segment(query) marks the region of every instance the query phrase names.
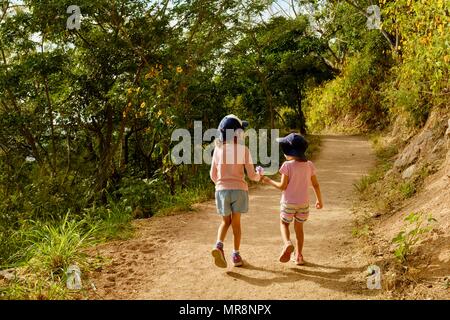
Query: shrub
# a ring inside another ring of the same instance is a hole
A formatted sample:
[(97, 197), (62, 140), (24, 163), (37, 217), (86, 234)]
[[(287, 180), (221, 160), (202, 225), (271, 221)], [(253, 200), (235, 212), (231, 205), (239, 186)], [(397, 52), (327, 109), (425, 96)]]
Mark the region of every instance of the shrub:
[(448, 12), (445, 5), (445, 1), (436, 1), (432, 0), (416, 1), (402, 0), (398, 1), (383, 1), (382, 14), (393, 18), (385, 20), (383, 27), (389, 31), (401, 34), (399, 51), (401, 55), (397, 56), (398, 63), (390, 70), (391, 77), (381, 86), (381, 94), (392, 118), (402, 115), (406, 117), (411, 126), (420, 126), (424, 124), (432, 107), (448, 107), (447, 89), (448, 91), (450, 56), (447, 49), (450, 38), (448, 19)]
[[(307, 125), (313, 132), (317, 132), (331, 129), (336, 131), (349, 132), (357, 132), (366, 131), (369, 129), (380, 128), (385, 125), (385, 119), (384, 114), (386, 110), (381, 104), (381, 100), (378, 91), (379, 84), (384, 76), (385, 68), (383, 63), (380, 63), (381, 58), (375, 53), (367, 50), (355, 54), (348, 59), (341, 74), (336, 78), (328, 82), (322, 86), (314, 89), (308, 93), (305, 100)], [(378, 39), (375, 41), (382, 41)]]
[(85, 220), (78, 221), (74, 220), (69, 220), (69, 213), (67, 213), (64, 219), (59, 223), (52, 225), (37, 223), (33, 226), (27, 241), (30, 244), (26, 250), (27, 254), (30, 258), (29, 265), (39, 273), (43, 272), (50, 273), (52, 277), (56, 275), (60, 276), (64, 275), (64, 270), (70, 265), (75, 263), (81, 265), (85, 265), (85, 254), (82, 253), (82, 249), (94, 243), (94, 234), (97, 227), (95, 224), (89, 223)]
[(129, 207), (133, 210), (139, 207), (143, 212), (143, 216), (147, 217), (156, 213), (159, 208), (159, 201), (163, 195), (169, 193), (167, 185), (159, 178), (149, 179), (129, 178), (125, 178), (121, 181), (120, 188), (112, 194), (114, 201), (121, 201), (125, 206)]
[(422, 239), (423, 235), (429, 232), (433, 229), (432, 222), (437, 221), (431, 215), (425, 216), (419, 213), (410, 213), (404, 220), (406, 224), (403, 230), (398, 233), (392, 240), (396, 247), (394, 253), (395, 257), (402, 263), (406, 262), (408, 257), (410, 256), (413, 251), (415, 245)]
[(404, 198), (405, 199), (407, 199), (411, 197), (415, 194), (416, 190), (416, 187), (414, 183), (410, 182), (403, 182), (405, 183), (401, 183), (399, 186), (400, 191)]

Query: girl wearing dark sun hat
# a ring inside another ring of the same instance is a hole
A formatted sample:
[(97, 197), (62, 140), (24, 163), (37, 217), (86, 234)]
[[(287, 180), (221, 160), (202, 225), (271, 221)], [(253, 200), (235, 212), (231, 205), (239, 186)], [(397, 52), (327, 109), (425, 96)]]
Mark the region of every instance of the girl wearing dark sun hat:
[(215, 199), (217, 212), (222, 218), (221, 223), (218, 229), (217, 241), (211, 252), (216, 266), (224, 268), (227, 267), (224, 251), (224, 241), (230, 225), (233, 230), (234, 249), (231, 257), (234, 266), (238, 267), (244, 265), (239, 251), (241, 238), (241, 214), (248, 212), (248, 186), (245, 177), (244, 169), (249, 178), (254, 181), (260, 181), (261, 176), (255, 170), (252, 158), (249, 149), (238, 141), (243, 138), (244, 129), (248, 126), (248, 122), (243, 121), (233, 114), (224, 117), (221, 121), (218, 128), (219, 133), (219, 139), (216, 139), (216, 146), (213, 154), (210, 172), (210, 176), (215, 184)]
[(278, 261), (285, 263), (289, 261), (292, 253), (295, 248), (290, 239), (289, 226), (294, 220), (294, 225), (297, 241), (297, 246), (295, 260), (296, 264), (300, 265), (304, 264), (302, 252), (304, 240), (303, 223), (306, 222), (309, 216), (309, 194), (308, 189), (309, 185), (313, 186), (317, 200), (315, 207), (320, 210), (323, 206), (322, 197), (319, 184), (316, 175), (316, 169), (313, 163), (307, 160), (305, 153), (308, 147), (308, 143), (302, 135), (295, 133), (291, 133), (285, 137), (277, 139), (284, 154), (287, 161), (284, 162), (279, 171), (281, 175), (281, 181), (277, 182), (267, 177), (262, 178), (264, 183), (269, 184), (281, 190), (282, 194), (280, 204), (280, 228), (284, 246)]

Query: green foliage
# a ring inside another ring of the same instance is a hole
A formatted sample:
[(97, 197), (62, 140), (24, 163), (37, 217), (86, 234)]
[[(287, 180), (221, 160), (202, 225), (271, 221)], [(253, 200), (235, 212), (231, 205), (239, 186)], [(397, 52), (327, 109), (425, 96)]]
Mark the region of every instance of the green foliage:
[(14, 244), (20, 249), (12, 256), (6, 257), (10, 263), (10, 266), (15, 266), (19, 276), (5, 288), (0, 289), (1, 296), (10, 299), (63, 299), (68, 297), (68, 292), (65, 286), (67, 268), (73, 264), (78, 265), (83, 272), (89, 270), (89, 264), (88, 257), (83, 250), (95, 243), (99, 229), (97, 224), (87, 219), (75, 220), (68, 212), (62, 221), (45, 222), (29, 221), (13, 234), (13, 239), (7, 241), (18, 241)]
[(308, 142), (308, 148), (305, 154), (306, 154), (307, 158), (309, 159), (313, 159), (319, 153), (321, 142), (321, 137), (318, 135), (314, 135), (308, 134), (310, 135), (306, 135), (305, 137)]
[(59, 300), (68, 299), (70, 295), (67, 289), (60, 283), (50, 281), (46, 278), (42, 279), (36, 278), (25, 280), (14, 280), (8, 287), (2, 288), (0, 286), (0, 299), (19, 300)]
[(293, 19), (287, 19), (283, 17), (274, 17), (266, 23), (257, 25), (245, 31), (240, 40), (230, 51), (226, 56), (221, 78), (222, 83), (231, 95), (226, 100), (229, 106), (246, 114), (253, 115), (251, 119), (258, 125), (275, 122), (275, 112), (286, 106), (295, 112), (296, 123), (292, 128), (298, 128), (300, 132), (305, 133), (305, 122), (303, 108), (303, 97), (307, 87), (331, 78), (331, 68), (325, 63), (321, 57), (326, 48), (325, 42), (320, 38), (308, 32), (308, 23), (305, 16), (300, 15)]
[(96, 225), (90, 225), (86, 228), (86, 220), (77, 221), (69, 219), (69, 212), (60, 224), (53, 225), (37, 223), (37, 225), (32, 227), (28, 239), (29, 246), (26, 250), (27, 254), (30, 258), (29, 265), (32, 269), (40, 271), (43, 270), (50, 273), (50, 277), (57, 276), (63, 276), (65, 271), (70, 264), (75, 264), (85, 265), (85, 256), (81, 250), (94, 243), (94, 234), (96, 229)]
[(362, 193), (366, 190), (367, 190), (370, 185), (379, 180), (380, 176), (379, 178), (378, 172), (373, 171), (371, 174), (363, 176), (360, 180), (354, 183), (354, 187), (358, 192)]
[[(378, 30), (367, 30), (361, 9), (372, 2), (324, 1), (309, 0), (291, 3), (298, 5), (312, 4), (314, 10), (310, 15), (296, 14), (295, 18), (275, 16), (262, 22), (258, 18), (271, 2), (214, 0), (177, 1), (167, 6), (144, 0), (95, 1), (78, 0), (84, 18), (80, 31), (66, 30), (66, 9), (71, 3), (65, 0), (27, 0), (24, 7), (11, 1), (2, 1), (0, 12), (0, 266), (32, 265), (57, 280), (46, 284), (40, 280), (12, 285), (9, 294), (13, 297), (52, 298), (66, 296), (59, 282), (68, 263), (84, 261), (79, 254), (88, 242), (130, 237), (133, 232), (132, 219), (190, 209), (193, 203), (210, 198), (214, 191), (206, 166), (174, 166), (170, 160), (171, 134), (175, 128), (193, 129), (193, 121), (202, 120), (205, 128), (215, 128), (224, 114), (233, 113), (249, 120), (253, 128), (277, 125), (284, 130), (309, 131), (334, 130), (357, 132), (383, 128), (393, 119), (405, 116), (415, 127), (423, 124), (432, 107), (447, 107), (449, 52), (448, 12), (443, 1), (381, 1), (385, 35)], [(393, 149), (383, 149), (379, 166), (355, 186), (361, 193), (381, 195), (377, 199), (390, 205), (414, 194), (427, 172), (421, 170), (418, 178), (402, 182), (394, 175), (381, 183), (381, 177), (389, 168)], [(317, 151), (318, 137), (310, 135), (308, 157)]]
[(416, 187), (414, 183), (410, 182), (403, 182), (405, 183), (401, 183), (399, 186), (400, 191), (404, 199), (407, 199), (413, 196), (416, 192)]
[(121, 200), (122, 203), (130, 208), (140, 208), (145, 212), (144, 216), (149, 217), (157, 211), (159, 199), (168, 192), (167, 187), (161, 180), (157, 178), (149, 180), (150, 179), (124, 178), (121, 182), (120, 186), (114, 194), (116, 198)]
[(432, 223), (436, 221), (431, 215), (425, 216), (419, 213), (410, 213), (404, 220), (406, 223), (404, 229), (397, 234), (392, 240), (393, 244), (396, 246), (394, 253), (395, 257), (402, 263), (407, 262), (408, 257), (413, 253), (413, 250), (416, 244), (422, 239), (424, 235), (430, 232), (433, 228)]
[[(347, 132), (360, 132), (369, 129), (382, 128), (385, 124), (384, 109), (381, 104), (378, 89), (379, 83), (384, 76), (385, 68), (381, 61), (386, 58), (382, 52), (382, 48), (374, 49), (379, 51), (378, 55), (369, 46), (361, 53), (356, 53), (348, 59), (341, 74), (335, 79), (328, 82), (322, 86), (314, 89), (308, 93), (306, 101), (307, 108), (306, 113), (307, 125), (314, 133), (323, 130), (335, 130)], [(379, 35), (373, 41), (381, 42), (382, 40)]]
[(279, 127), (292, 130), (299, 129), (299, 123), (298, 114), (292, 108), (288, 107), (283, 107), (278, 110), (278, 115), (279, 115), (277, 123), (277, 127)]
[(400, 1), (383, 1), (382, 14), (392, 17), (392, 19), (386, 19), (383, 25), (387, 30), (392, 31), (397, 30), (400, 34), (400, 45), (396, 53), (401, 61), (392, 68), (390, 81), (385, 83), (382, 90), (385, 102), (388, 106), (393, 117), (400, 114), (406, 116), (412, 126), (422, 126), (427, 118), (432, 106), (445, 108), (448, 103), (448, 99), (445, 95), (448, 89), (449, 77), (450, 54), (447, 46), (450, 40), (449, 15), (445, 1), (439, 0), (414, 1), (402, 0)]
[[(341, 71), (338, 77), (321, 87), (312, 89), (307, 95), (307, 124), (313, 132), (328, 130), (354, 133), (381, 129), (398, 119), (405, 119), (410, 128), (421, 127), (425, 123), (432, 108), (448, 108), (448, 92), (450, 57), (448, 46), (450, 40), (449, 23), (449, 14), (444, 1), (380, 0), (383, 31), (369, 30), (365, 27), (365, 18), (360, 14), (364, 9), (364, 1), (355, 5), (358, 9), (345, 2), (334, 2), (330, 10), (335, 13), (334, 20), (329, 21), (338, 27), (328, 26), (336, 35), (330, 48), (338, 53), (346, 53), (347, 57), (343, 60), (339, 54), (333, 56), (335, 61), (339, 63)], [(348, 17), (352, 11), (357, 17)]]
[(85, 209), (85, 219), (88, 223), (88, 225), (94, 225), (95, 227), (94, 234), (95, 238), (102, 241), (118, 239), (126, 239), (132, 236), (134, 230), (132, 224), (131, 224), (133, 217), (132, 211), (130, 206), (123, 202), (114, 203), (110, 197), (107, 207), (93, 207)]

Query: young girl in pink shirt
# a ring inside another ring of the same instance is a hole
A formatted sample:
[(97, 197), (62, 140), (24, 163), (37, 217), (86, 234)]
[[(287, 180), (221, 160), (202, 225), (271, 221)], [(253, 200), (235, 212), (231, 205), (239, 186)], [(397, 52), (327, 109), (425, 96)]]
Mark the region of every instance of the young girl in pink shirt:
[(294, 246), (290, 239), (289, 225), (293, 220), (297, 241), (297, 246), (295, 260), (298, 266), (304, 264), (302, 252), (304, 240), (303, 223), (308, 220), (309, 212), (309, 196), (308, 187), (312, 183), (316, 197), (316, 208), (320, 210), (323, 206), (322, 197), (319, 184), (316, 175), (316, 170), (314, 164), (306, 159), (305, 152), (308, 146), (307, 141), (299, 134), (292, 133), (287, 136), (277, 140), (279, 143), (287, 161), (284, 162), (279, 171), (281, 174), (281, 182), (276, 182), (267, 177), (263, 177), (263, 182), (282, 190), (280, 205), (280, 225), (281, 233), (284, 245), (279, 261), (284, 263), (290, 260), (291, 254), (294, 250)]
[(248, 125), (247, 121), (242, 121), (234, 115), (228, 115), (222, 119), (219, 125), (219, 130), (221, 135), (213, 154), (210, 172), (210, 176), (215, 184), (215, 197), (217, 212), (223, 218), (218, 229), (217, 241), (212, 251), (212, 255), (215, 263), (218, 267), (225, 268), (227, 264), (224, 253), (223, 244), (228, 230), (231, 225), (234, 239), (234, 249), (232, 255), (232, 259), (234, 266), (242, 266), (243, 262), (239, 252), (241, 237), (241, 226), (240, 222), (241, 214), (248, 212), (248, 187), (245, 179), (244, 168), (249, 178), (254, 181), (260, 181), (260, 175), (255, 171), (249, 149), (242, 143), (243, 131)]

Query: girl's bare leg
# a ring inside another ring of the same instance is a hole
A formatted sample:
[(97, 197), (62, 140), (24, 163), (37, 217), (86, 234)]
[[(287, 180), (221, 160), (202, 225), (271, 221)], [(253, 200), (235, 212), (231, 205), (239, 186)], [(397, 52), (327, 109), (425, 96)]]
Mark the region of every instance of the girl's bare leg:
[(227, 232), (231, 224), (231, 219), (232, 219), (231, 215), (226, 216), (222, 217), (222, 221), (219, 227), (218, 232), (217, 238), (219, 242), (224, 242)]
[(281, 220), (280, 221), (280, 228), (281, 234), (284, 244), (282, 252), (280, 256), (279, 257), (279, 261), (283, 263), (285, 263), (289, 261), (294, 248), (291, 241), (290, 242), (290, 237), (289, 224)]
[(303, 222), (294, 221), (294, 226), (296, 234), (297, 243), (296, 250), (296, 254), (297, 256), (302, 255), (302, 251), (304, 242)]
[(281, 220), (280, 221), (280, 228), (282, 239), (285, 245), (288, 245), (290, 242), (290, 237), (289, 224)]
[(239, 213), (232, 213), (231, 219), (231, 223), (233, 232), (234, 240), (234, 250), (239, 251), (241, 239), (241, 221), (240, 223), (241, 218), (241, 214)]

